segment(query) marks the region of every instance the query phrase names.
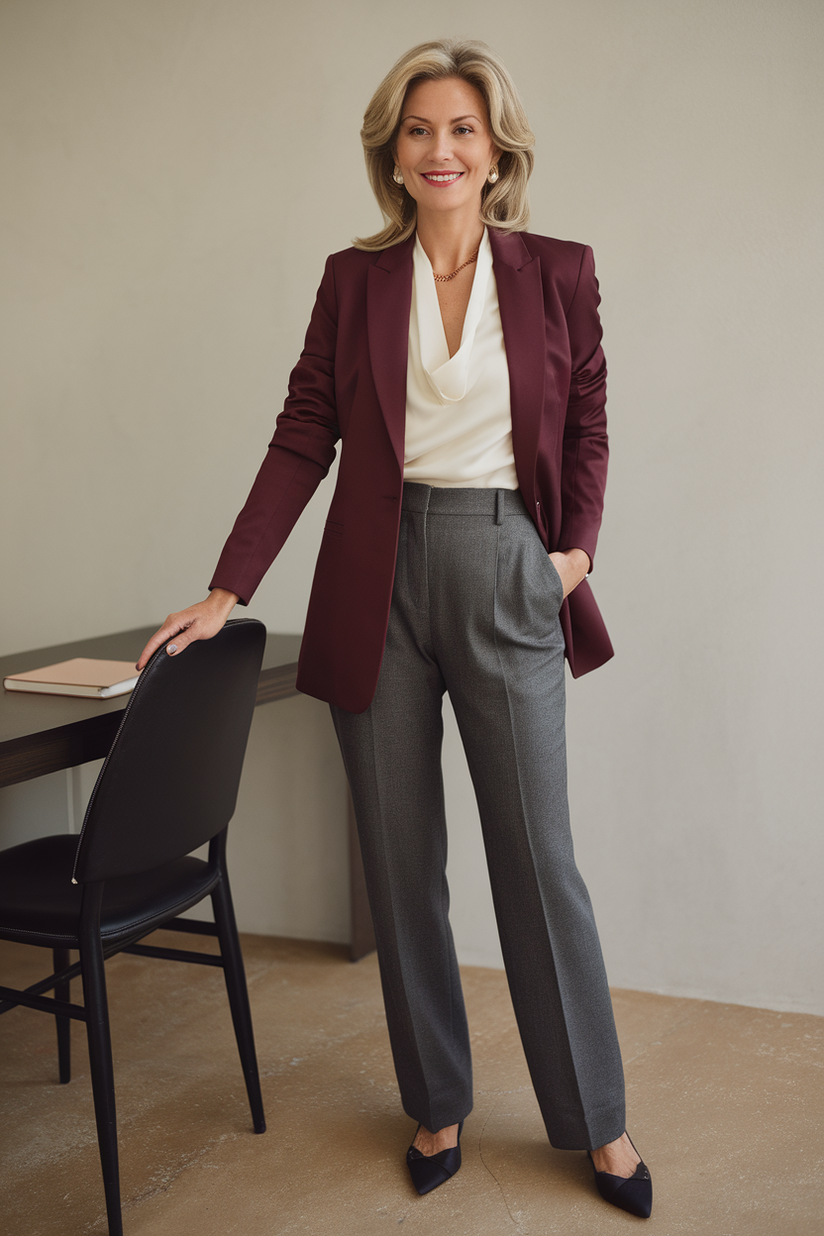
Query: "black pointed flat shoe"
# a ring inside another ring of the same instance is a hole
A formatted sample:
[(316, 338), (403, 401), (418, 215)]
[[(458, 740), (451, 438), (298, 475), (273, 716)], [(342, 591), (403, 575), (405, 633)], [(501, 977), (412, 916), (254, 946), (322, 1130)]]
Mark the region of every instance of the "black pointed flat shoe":
[(652, 1181), (650, 1173), (644, 1162), (640, 1161), (633, 1175), (627, 1178), (596, 1170), (590, 1152), (588, 1152), (595, 1176), (596, 1185), (601, 1197), (606, 1201), (637, 1217), (650, 1218), (652, 1203)]
[(461, 1154), (460, 1139), (464, 1122), (461, 1121), (458, 1128), (458, 1142), (455, 1147), (446, 1149), (431, 1156), (424, 1155), (411, 1144), (406, 1155), (407, 1164), (413, 1184), (419, 1194), (423, 1195), (435, 1189), (451, 1178), (461, 1167)]

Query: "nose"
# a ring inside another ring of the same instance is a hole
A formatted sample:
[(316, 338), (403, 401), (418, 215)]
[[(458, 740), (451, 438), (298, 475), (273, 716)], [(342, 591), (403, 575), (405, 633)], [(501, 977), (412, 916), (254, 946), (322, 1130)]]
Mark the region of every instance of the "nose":
[(431, 148), (431, 154), (433, 158), (439, 162), (445, 162), (451, 160), (453, 153), (452, 137), (450, 129), (435, 131)]

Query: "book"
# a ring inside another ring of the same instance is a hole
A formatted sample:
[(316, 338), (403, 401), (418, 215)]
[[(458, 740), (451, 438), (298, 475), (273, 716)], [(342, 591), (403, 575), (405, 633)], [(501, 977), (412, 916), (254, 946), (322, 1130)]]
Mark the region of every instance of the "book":
[(125, 694), (135, 687), (138, 677), (133, 662), (80, 658), (75, 658), (55, 664), (9, 676), (4, 679), (4, 688), (8, 691), (20, 691), (106, 699)]

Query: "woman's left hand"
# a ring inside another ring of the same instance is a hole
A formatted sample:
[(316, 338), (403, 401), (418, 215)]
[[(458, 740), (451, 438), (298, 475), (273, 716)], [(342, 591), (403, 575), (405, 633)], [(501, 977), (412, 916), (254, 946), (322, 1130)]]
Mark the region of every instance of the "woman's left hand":
[(579, 547), (564, 551), (556, 551), (549, 554), (549, 558), (555, 567), (562, 581), (565, 598), (580, 584), (590, 570), (590, 560), (588, 554)]

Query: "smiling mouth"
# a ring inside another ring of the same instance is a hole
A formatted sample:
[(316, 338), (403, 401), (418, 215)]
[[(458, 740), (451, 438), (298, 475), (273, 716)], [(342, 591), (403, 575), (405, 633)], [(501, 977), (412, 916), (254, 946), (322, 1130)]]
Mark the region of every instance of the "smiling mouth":
[(453, 183), (461, 178), (464, 173), (458, 172), (431, 172), (422, 174), (423, 178), (428, 182), (432, 184), (449, 184)]

